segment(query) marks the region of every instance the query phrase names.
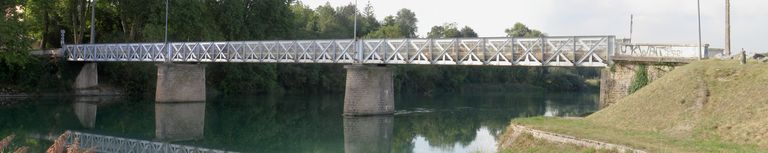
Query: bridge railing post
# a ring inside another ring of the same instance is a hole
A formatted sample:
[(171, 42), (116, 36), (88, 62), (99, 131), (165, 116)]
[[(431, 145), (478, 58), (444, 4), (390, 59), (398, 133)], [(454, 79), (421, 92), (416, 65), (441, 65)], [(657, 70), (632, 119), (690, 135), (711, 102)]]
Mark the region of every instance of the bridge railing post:
[(67, 60), (71, 60), (72, 58), (68, 52), (67, 47), (65, 41), (65, 37), (66, 31), (62, 29), (61, 31), (60, 29), (61, 36), (60, 43), (61, 47), (60, 52)]
[(355, 44), (356, 55), (357, 59), (355, 60), (357, 63), (358, 64), (363, 64), (365, 61), (365, 55), (364, 55), (362, 47), (363, 43), (361, 40), (357, 39), (355, 39), (353, 43)]

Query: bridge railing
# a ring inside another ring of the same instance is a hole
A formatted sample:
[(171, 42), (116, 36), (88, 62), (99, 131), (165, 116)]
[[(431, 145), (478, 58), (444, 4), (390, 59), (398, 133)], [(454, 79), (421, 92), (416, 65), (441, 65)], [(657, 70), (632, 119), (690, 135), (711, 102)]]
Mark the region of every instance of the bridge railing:
[(603, 67), (609, 64), (610, 58), (616, 47), (615, 36), (568, 36), (564, 37), (519, 38), (466, 38), (444, 39), (386, 39), (350, 40), (302, 40), (266, 41), (199, 42), (148, 43), (118, 44), (93, 44), (65, 45), (66, 54), (68, 61), (127, 61), (150, 62), (242, 62), (265, 63), (352, 63), (375, 64), (423, 64), (446, 65), (494, 65), (501, 66), (508, 65), (531, 66), (566, 66)]

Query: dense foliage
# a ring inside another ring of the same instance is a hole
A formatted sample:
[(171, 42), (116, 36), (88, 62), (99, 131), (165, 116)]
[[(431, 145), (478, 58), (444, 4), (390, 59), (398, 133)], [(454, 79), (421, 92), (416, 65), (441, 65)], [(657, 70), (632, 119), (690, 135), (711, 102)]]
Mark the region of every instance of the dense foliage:
[(467, 26), (463, 27), (460, 31), (457, 27), (457, 23), (447, 23), (441, 26), (433, 26), (428, 34), (428, 38), (474, 38), (478, 37), (478, 34), (470, 27)]
[[(348, 39), (353, 37), (356, 13), (358, 19), (357, 38), (418, 38), (416, 13), (408, 9), (401, 9), (396, 14), (387, 16), (383, 20), (376, 19), (372, 6), (368, 3), (358, 14), (353, 4), (335, 7), (327, 3), (316, 8), (310, 8), (299, 1), (285, 0), (174, 0), (169, 3), (168, 41), (222, 41), (300, 39)], [(66, 30), (65, 41), (69, 43), (90, 43), (91, 37), (97, 43), (130, 42), (161, 42), (165, 40), (165, 2), (153, 0), (98, 0), (94, 6), (89, 0), (62, 0), (53, 2), (42, 0), (13, 0), (0, 3), (6, 15), (0, 23), (1, 39), (2, 79), (11, 81), (24, 80), (34, 81), (37, 76), (55, 76), (65, 90), (69, 85), (67, 79), (61, 79), (62, 65), (77, 68), (78, 63), (55, 62), (50, 71), (26, 68), (34, 63), (44, 63), (49, 60), (35, 61), (26, 54), (30, 47), (45, 49), (60, 47), (60, 30)], [(544, 89), (567, 90), (585, 90), (584, 80), (598, 76), (596, 70), (532, 67), (463, 67), (441, 66), (396, 66), (396, 87), (401, 91), (410, 91), (428, 94), (436, 90), (454, 91), (473, 90), (472, 84), (488, 84), (500, 89), (534, 86)], [(233, 94), (290, 91), (317, 92), (343, 92), (345, 72), (341, 65), (327, 64), (257, 64), (213, 63), (207, 65), (207, 75), (208, 87), (216, 93)], [(154, 87), (156, 67), (152, 64), (124, 63), (104, 63), (99, 65), (100, 83), (122, 88), (134, 93), (151, 93)], [(427, 37), (439, 38), (478, 37), (471, 27), (465, 26), (459, 29), (455, 23), (432, 27)], [(542, 33), (519, 23), (506, 31), (510, 36), (527, 37), (541, 37)], [(95, 25), (91, 25), (90, 13), (95, 10)], [(65, 73), (64, 78), (71, 78), (77, 73)], [(95, 27), (96, 36), (89, 33), (90, 27)], [(24, 11), (15, 12), (17, 8)]]
[(633, 81), (632, 81), (630, 86), (629, 91), (630, 94), (635, 92), (639, 90), (645, 86), (649, 84), (649, 82), (650, 82), (648, 77), (647, 66), (645, 65), (641, 65), (636, 68), (635, 73)]

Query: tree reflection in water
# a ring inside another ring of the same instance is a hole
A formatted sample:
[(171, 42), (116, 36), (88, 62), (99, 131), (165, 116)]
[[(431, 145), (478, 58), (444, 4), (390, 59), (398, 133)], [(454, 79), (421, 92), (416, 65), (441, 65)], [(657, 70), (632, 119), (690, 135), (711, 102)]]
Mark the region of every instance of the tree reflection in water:
[[(471, 94), (435, 94), (431, 97), (417, 96), (402, 94), (396, 98), (396, 115), (388, 117), (371, 119), (345, 118), (341, 115), (343, 106), (343, 95), (265, 95), (261, 96), (221, 98), (211, 97), (206, 103), (198, 104), (197, 111), (188, 111), (199, 116), (204, 115), (202, 139), (175, 143), (218, 149), (248, 152), (343, 152), (363, 148), (373, 148), (387, 152), (412, 152), (416, 149), (460, 150), (478, 142), (478, 131), (483, 130), (483, 137), (488, 134), (497, 139), (511, 118), (543, 115), (547, 112), (552, 115), (578, 115), (588, 113), (597, 109), (597, 94), (537, 93), (475, 93)], [(104, 103), (83, 103), (73, 100), (39, 100), (12, 106), (0, 107), (0, 134), (19, 133), (54, 133), (66, 130), (76, 130), (121, 137), (150, 140), (154, 139), (156, 135), (157, 109), (164, 109), (152, 101), (124, 99)], [(423, 139), (428, 146), (416, 146), (417, 139)], [(94, 122), (89, 121), (92, 110), (97, 113)], [(97, 111), (92, 109), (95, 104)]]

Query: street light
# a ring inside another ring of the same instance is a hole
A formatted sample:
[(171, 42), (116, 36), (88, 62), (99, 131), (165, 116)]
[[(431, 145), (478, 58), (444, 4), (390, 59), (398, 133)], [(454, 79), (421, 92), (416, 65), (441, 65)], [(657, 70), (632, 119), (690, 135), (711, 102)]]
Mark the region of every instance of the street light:
[(354, 40), (357, 40), (357, 19), (358, 5), (357, 0), (355, 0), (354, 7), (355, 7), (354, 10), (354, 24), (353, 33), (354, 37), (353, 35)]
[(353, 41), (354, 41), (358, 59), (360, 63), (363, 63), (363, 59), (364, 55), (363, 56), (362, 42), (357, 39), (357, 20), (358, 16), (357, 12), (358, 12), (357, 0), (355, 0), (354, 7), (354, 20), (353, 37)]
[(167, 43), (168, 41), (168, 22), (169, 2), (170, 1), (166, 0), (165, 18), (165, 27), (164, 38), (164, 42)]
[(702, 45), (702, 38), (701, 21), (701, 5), (700, 0), (697, 0), (697, 5), (698, 23), (698, 38), (699, 56), (699, 60), (701, 60), (703, 56), (702, 57), (703, 52)]
[(169, 0), (166, 0), (165, 18), (165, 27), (164, 38), (164, 42), (166, 47), (167, 53), (166, 60), (167, 58), (166, 62), (171, 62), (172, 60), (172, 53), (171, 48), (168, 42), (168, 25), (169, 7)]
[(90, 37), (90, 42), (91, 44), (95, 43), (95, 35), (96, 37), (95, 28), (95, 18), (96, 4), (96, 0), (94, 0), (90, 1), (92, 2), (91, 23), (91, 27), (90, 32), (91, 36)]
[(730, 12), (730, 0), (726, 0), (726, 22), (725, 47), (725, 54), (726, 56), (730, 56), (731, 54), (731, 30), (730, 19), (731, 21)]

